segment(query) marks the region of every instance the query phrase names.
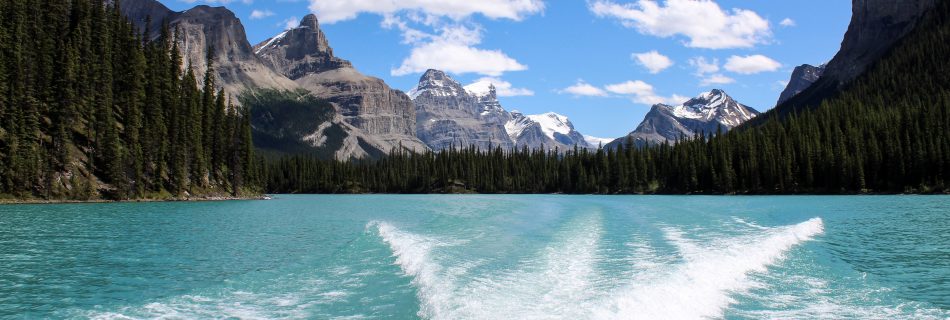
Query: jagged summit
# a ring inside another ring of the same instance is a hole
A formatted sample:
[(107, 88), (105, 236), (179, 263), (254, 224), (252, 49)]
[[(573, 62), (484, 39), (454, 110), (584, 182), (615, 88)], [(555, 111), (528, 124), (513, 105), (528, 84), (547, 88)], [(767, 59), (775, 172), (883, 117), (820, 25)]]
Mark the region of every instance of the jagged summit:
[(498, 98), (497, 89), (493, 83), (484, 80), (464, 86), (443, 71), (430, 69), (421, 76), (418, 85), (409, 92), (416, 106), (417, 118), (417, 136), (431, 148), (437, 150), (473, 145), (484, 150), (496, 147), (507, 149), (518, 147), (541, 148), (566, 150), (576, 145), (583, 148), (598, 146), (589, 144), (583, 135), (576, 131), (567, 117), (554, 113), (530, 115), (505, 110)]
[(627, 136), (611, 142), (607, 147), (614, 147), (629, 140), (640, 146), (665, 142), (674, 142), (683, 137), (688, 138), (702, 132), (709, 134), (722, 130), (730, 130), (760, 115), (757, 110), (739, 103), (721, 89), (715, 89), (708, 92), (704, 92), (680, 105), (674, 106), (662, 104), (654, 105), (641, 124)]
[(215, 7), (200, 5), (185, 11), (177, 12), (171, 10), (155, 0), (122, 0), (120, 8), (123, 14), (144, 30), (145, 22), (151, 19), (152, 25), (147, 28), (152, 32), (147, 36), (153, 39), (157, 38), (161, 31), (159, 26), (164, 21), (170, 28), (179, 30), (183, 37), (180, 46), (184, 66), (191, 66), (194, 73), (201, 74), (207, 69), (206, 59), (209, 48), (213, 48), (215, 68), (219, 85), (231, 96), (239, 98), (246, 90), (257, 88), (271, 88), (283, 90), (294, 90), (298, 87), (290, 80), (278, 74), (264, 64), (255, 55), (250, 44), (247, 40), (244, 27), (234, 13), (224, 7)]
[(416, 99), (421, 95), (426, 94), (437, 97), (454, 97), (463, 95), (466, 91), (460, 83), (449, 76), (444, 72), (439, 70), (429, 69), (421, 76), (417, 86), (409, 91), (409, 95), (412, 99)]
[(333, 50), (326, 36), (320, 28), (316, 15), (310, 14), (303, 18), (298, 27), (289, 29), (255, 46), (254, 51), (267, 65), (291, 79), (295, 80), (312, 73), (318, 73), (341, 68), (351, 68), (352, 64), (348, 61), (335, 57)]

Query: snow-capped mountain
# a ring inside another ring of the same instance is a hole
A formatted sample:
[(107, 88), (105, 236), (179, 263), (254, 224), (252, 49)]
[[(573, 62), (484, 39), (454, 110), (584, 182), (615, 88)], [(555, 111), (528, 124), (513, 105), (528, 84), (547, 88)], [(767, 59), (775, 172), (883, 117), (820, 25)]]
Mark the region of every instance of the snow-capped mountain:
[(675, 142), (682, 138), (690, 138), (699, 133), (714, 134), (720, 130), (728, 131), (760, 115), (758, 111), (750, 107), (740, 104), (722, 90), (717, 89), (702, 94), (680, 105), (672, 106), (661, 104), (654, 105), (641, 124), (627, 136), (611, 142), (607, 147), (615, 147), (622, 143), (629, 141), (638, 146), (667, 142)]
[(507, 112), (499, 102), (495, 88), (491, 83), (478, 83), (464, 87), (460, 83), (440, 70), (428, 70), (420, 79), (419, 84), (408, 93), (416, 105), (417, 123), (417, 136), (433, 150), (464, 147), (473, 145), (483, 150), (496, 147), (508, 149), (518, 147), (541, 148), (566, 150), (576, 145), (583, 148), (591, 147), (583, 136), (576, 131), (568, 119), (561, 115), (550, 113), (539, 115), (526, 115), (516, 112)]
[(527, 146), (530, 148), (539, 148), (543, 145), (546, 149), (557, 148), (564, 150), (572, 148), (576, 145), (581, 148), (596, 147), (600, 145), (592, 145), (588, 143), (585, 136), (576, 131), (573, 125), (566, 116), (551, 112), (538, 115), (524, 115), (518, 112), (512, 112), (512, 119), (505, 126), (507, 132), (518, 147)]

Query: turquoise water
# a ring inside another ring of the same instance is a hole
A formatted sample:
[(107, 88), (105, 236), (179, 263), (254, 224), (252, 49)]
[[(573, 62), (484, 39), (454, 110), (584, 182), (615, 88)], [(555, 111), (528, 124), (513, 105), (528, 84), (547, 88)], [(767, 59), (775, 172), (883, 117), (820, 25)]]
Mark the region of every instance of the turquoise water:
[(272, 319), (329, 318), (356, 319), (624, 319), (779, 318), (946, 319), (950, 311), (950, 198), (937, 196), (807, 197), (411, 196), (280, 196), (271, 201), (0, 206), (0, 318), (191, 319)]

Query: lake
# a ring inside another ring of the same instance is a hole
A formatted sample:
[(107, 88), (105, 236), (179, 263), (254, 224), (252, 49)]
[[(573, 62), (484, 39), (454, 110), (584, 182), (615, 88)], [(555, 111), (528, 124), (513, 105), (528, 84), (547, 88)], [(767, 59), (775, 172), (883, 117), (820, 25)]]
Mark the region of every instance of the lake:
[(195, 318), (314, 319), (608, 319), (787, 318), (944, 319), (950, 316), (950, 196), (737, 197), (701, 196), (575, 196), (393, 195), (329, 196), (279, 195), (271, 201), (33, 205), (0, 206), (0, 318), (190, 319)]

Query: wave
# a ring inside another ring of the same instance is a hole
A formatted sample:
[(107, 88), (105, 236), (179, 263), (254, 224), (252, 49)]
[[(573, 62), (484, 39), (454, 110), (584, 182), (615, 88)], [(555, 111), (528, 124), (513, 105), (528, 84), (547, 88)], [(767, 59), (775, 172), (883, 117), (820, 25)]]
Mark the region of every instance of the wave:
[(765, 272), (769, 266), (781, 260), (790, 249), (823, 233), (823, 221), (818, 217), (793, 226), (773, 228), (758, 234), (716, 241), (710, 245), (704, 246), (685, 238), (681, 231), (671, 228), (663, 229), (667, 239), (680, 250), (685, 262), (672, 268), (668, 274), (648, 283), (635, 284), (610, 299), (603, 308), (595, 311), (595, 318), (606, 319), (622, 318), (627, 319), (694, 319), (722, 317), (725, 310), (735, 302), (731, 295), (752, 288), (756, 284), (748, 279), (748, 275), (753, 272)]
[(470, 276), (465, 273), (471, 266), (463, 263), (453, 269), (443, 266), (454, 261), (440, 261), (435, 250), (452, 242), (410, 233), (384, 222), (373, 222), (380, 236), (392, 249), (396, 262), (417, 289), (421, 304), (419, 317), (433, 319), (488, 319), (497, 318), (544, 319), (556, 318), (571, 319), (636, 319), (640, 318), (689, 319), (722, 317), (725, 310), (734, 302), (732, 295), (753, 287), (754, 283), (747, 278), (750, 273), (767, 271), (768, 266), (780, 261), (790, 249), (823, 233), (823, 222), (819, 217), (793, 226), (772, 228), (751, 235), (719, 240), (707, 245), (689, 240), (681, 230), (670, 228), (662, 229), (665, 237), (684, 257), (677, 263), (659, 255), (651, 248), (641, 245), (631, 245), (637, 258), (630, 258), (631, 268), (641, 269), (633, 283), (616, 287), (624, 279), (615, 279), (598, 269), (598, 263), (602, 262), (599, 246), (603, 235), (600, 218), (581, 219), (551, 245), (540, 251), (536, 260), (523, 262), (516, 270), (480, 276)]
[(597, 274), (595, 267), (600, 258), (597, 251), (602, 232), (599, 218), (590, 217), (580, 222), (577, 227), (564, 232), (556, 243), (543, 249), (536, 260), (526, 262), (517, 269), (486, 276), (468, 276), (466, 271), (479, 262), (462, 263), (460, 267), (446, 268), (433, 255), (433, 250), (454, 242), (439, 240), (403, 231), (386, 222), (372, 222), (378, 228), (380, 237), (392, 248), (396, 261), (405, 274), (411, 276), (421, 302), (419, 316), (430, 319), (496, 319), (516, 317), (520, 319), (540, 319), (558, 315), (568, 318), (582, 318), (593, 302), (597, 291), (594, 287)]

